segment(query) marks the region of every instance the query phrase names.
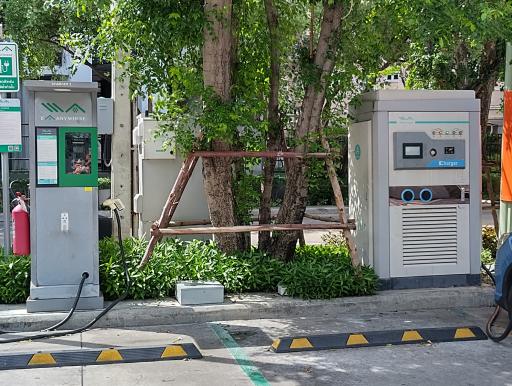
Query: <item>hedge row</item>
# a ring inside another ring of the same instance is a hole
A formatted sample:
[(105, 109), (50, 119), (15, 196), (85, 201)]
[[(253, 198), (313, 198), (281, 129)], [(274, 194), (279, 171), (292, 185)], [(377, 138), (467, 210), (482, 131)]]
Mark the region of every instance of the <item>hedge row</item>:
[[(310, 299), (367, 295), (374, 294), (377, 286), (377, 277), (370, 267), (353, 268), (345, 246), (331, 245), (312, 245), (298, 248), (296, 259), (288, 264), (254, 250), (234, 255), (227, 255), (221, 252), (213, 242), (194, 241), (190, 242), (168, 239), (158, 244), (150, 261), (141, 271), (137, 268), (147, 244), (145, 240), (129, 238), (122, 242), (126, 253), (132, 285), (129, 295), (131, 299), (157, 299), (174, 295), (176, 282), (180, 280), (216, 280), (223, 284), (227, 293), (256, 292), (275, 292), (279, 282), (285, 286), (289, 295)], [(0, 303), (23, 303), (29, 295), (30, 271), (30, 257), (10, 256), (0, 260)], [(105, 239), (100, 242), (100, 277), (101, 289), (106, 299), (116, 299), (124, 290), (124, 276), (118, 243), (113, 239)]]

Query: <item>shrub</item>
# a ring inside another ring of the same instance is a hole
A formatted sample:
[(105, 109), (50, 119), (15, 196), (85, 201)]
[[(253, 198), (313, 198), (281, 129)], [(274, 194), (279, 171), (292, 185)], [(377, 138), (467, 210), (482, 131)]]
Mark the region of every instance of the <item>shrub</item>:
[[(279, 281), (283, 263), (266, 255), (253, 250), (249, 252), (231, 256), (222, 253), (213, 242), (192, 241), (186, 242), (174, 239), (168, 239), (158, 244), (155, 249), (151, 258), (141, 272), (137, 268), (147, 244), (147, 241), (130, 238), (123, 241), (132, 284), (129, 297), (136, 299), (153, 298), (160, 298), (174, 295), (176, 281), (182, 280), (195, 280), (218, 281), (224, 285), (227, 292), (268, 291), (274, 291)], [(124, 274), (117, 242), (113, 239), (100, 240), (100, 280), (104, 296), (108, 299), (117, 298), (124, 290)]]
[[(286, 286), (290, 295), (306, 298), (324, 298), (353, 295), (363, 295), (375, 293), (377, 278), (372, 269), (365, 267), (356, 270), (352, 268), (346, 248), (342, 246), (305, 246), (297, 250), (297, 259), (289, 263), (284, 263), (256, 250), (228, 256), (219, 250), (215, 243), (198, 241), (185, 242), (174, 239), (167, 239), (157, 245), (151, 258), (142, 271), (136, 269), (147, 244), (144, 240), (130, 238), (123, 241), (132, 283), (129, 297), (134, 299), (159, 298), (174, 295), (176, 282), (180, 280), (194, 280), (219, 281), (228, 293), (264, 291), (275, 291), (280, 281)], [(104, 296), (108, 299), (117, 298), (124, 290), (124, 276), (117, 243), (113, 238), (100, 241), (100, 282)]]
[(296, 259), (289, 263), (285, 269), (281, 283), (285, 286), (288, 295), (309, 299), (323, 299), (337, 297), (370, 295), (376, 293), (377, 283), (377, 277), (372, 268), (363, 266), (357, 268), (353, 267), (346, 248), (340, 246), (326, 245), (322, 246), (308, 245), (298, 249)]
[(98, 189), (110, 189), (111, 187), (111, 179), (108, 177), (99, 177), (98, 180)]
[(485, 226), (483, 227), (482, 228), (482, 249), (484, 250), (488, 250), (490, 253), (493, 259), (494, 259), (496, 254), (497, 248), (497, 244), (498, 240), (497, 237), (496, 232), (493, 226)]
[(337, 232), (329, 231), (328, 233), (321, 236), (321, 240), (326, 244), (335, 246), (346, 247), (346, 241), (344, 237), (342, 232)]
[(10, 256), (0, 258), (0, 302), (10, 304), (21, 303), (25, 302), (29, 294), (30, 276), (30, 257), (26, 256), (14, 256), (10, 255)]
[[(373, 294), (376, 289), (377, 277), (371, 268), (365, 267), (354, 269), (351, 264), (346, 247), (337, 245), (318, 246), (310, 245), (297, 249), (297, 258), (286, 264), (256, 250), (228, 256), (219, 250), (215, 243), (198, 241), (185, 242), (173, 239), (168, 239), (158, 244), (150, 260), (142, 270), (138, 270), (138, 265), (147, 245), (147, 241), (134, 238), (126, 238), (123, 242), (132, 284), (127, 298), (136, 299), (156, 299), (174, 295), (176, 281), (181, 280), (216, 280), (223, 284), (228, 293), (276, 291), (277, 285), (281, 282), (287, 289), (289, 295), (310, 299)], [(26, 256), (8, 256), (0, 260), (0, 303), (23, 303), (29, 295), (30, 273), (30, 258)], [(115, 299), (125, 291), (124, 272), (118, 244), (113, 238), (100, 240), (100, 264), (99, 271), (101, 288), (106, 299)]]

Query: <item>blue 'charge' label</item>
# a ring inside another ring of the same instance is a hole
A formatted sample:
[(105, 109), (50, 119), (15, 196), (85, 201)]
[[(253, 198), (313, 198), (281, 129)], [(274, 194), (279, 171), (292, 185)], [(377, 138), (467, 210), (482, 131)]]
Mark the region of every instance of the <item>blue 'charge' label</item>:
[(465, 168), (465, 160), (431, 160), (427, 165), (427, 167), (432, 168)]

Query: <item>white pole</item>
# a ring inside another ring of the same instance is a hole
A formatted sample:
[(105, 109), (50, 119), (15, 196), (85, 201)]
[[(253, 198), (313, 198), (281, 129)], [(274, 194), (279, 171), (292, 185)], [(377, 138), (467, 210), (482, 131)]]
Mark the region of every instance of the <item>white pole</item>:
[[(10, 206), (9, 185), (10, 181), (9, 174), (9, 152), (2, 152), (1, 155), (2, 184), (2, 198), (3, 212), (4, 230), (4, 234), (3, 247), (5, 256), (9, 255), (11, 247), (10, 222), (11, 221), (10, 214)], [(4, 25), (0, 24), (0, 40), (3, 40), (3, 26)], [(1, 98), (5, 98), (7, 93), (1, 93)]]

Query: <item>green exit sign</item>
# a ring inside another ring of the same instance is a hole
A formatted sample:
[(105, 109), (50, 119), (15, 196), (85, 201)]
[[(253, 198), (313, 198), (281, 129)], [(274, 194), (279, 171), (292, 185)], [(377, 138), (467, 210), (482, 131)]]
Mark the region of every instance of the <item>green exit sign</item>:
[(0, 42), (0, 92), (19, 92), (19, 84), (18, 51), (17, 44), (12, 42)]

